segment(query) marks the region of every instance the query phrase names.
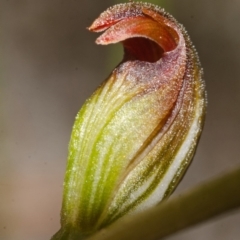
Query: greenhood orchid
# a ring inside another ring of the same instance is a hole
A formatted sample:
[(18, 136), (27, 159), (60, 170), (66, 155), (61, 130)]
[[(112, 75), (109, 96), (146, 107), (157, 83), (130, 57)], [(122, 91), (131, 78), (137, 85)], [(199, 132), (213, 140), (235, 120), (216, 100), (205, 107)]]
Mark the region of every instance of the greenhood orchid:
[(102, 84), (85, 103), (77, 115), (73, 128), (69, 148), (68, 164), (64, 184), (64, 193), (61, 217), (62, 228), (52, 239), (76, 239), (60, 237), (70, 235), (70, 230), (83, 238), (110, 224), (124, 215), (136, 213), (157, 204), (171, 194), (181, 179), (192, 159), (202, 130), (205, 112), (206, 102), (205, 85), (202, 79), (202, 71), (197, 54), (184, 28), (171, 16), (162, 9), (152, 4), (131, 2), (113, 6), (100, 15), (88, 29), (94, 32), (105, 32), (97, 39), (96, 44), (106, 45), (121, 42), (124, 48), (124, 56), (122, 61)]

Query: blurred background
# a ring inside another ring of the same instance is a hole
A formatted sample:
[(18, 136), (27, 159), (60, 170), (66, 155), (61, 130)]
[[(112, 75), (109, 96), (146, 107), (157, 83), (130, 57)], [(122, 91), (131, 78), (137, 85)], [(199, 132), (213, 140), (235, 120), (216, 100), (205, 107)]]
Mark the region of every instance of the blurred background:
[[(121, 45), (104, 47), (95, 45), (96, 35), (85, 30), (101, 12), (111, 5), (121, 1), (73, 0), (0, 0), (0, 144), (0, 240), (48, 240), (59, 228), (60, 213), (62, 194), (62, 186), (67, 156), (67, 148), (74, 118), (84, 101), (108, 75), (121, 58)], [(184, 179), (174, 195), (180, 194), (184, 191), (216, 175), (239, 166), (240, 144), (240, 34), (239, 28), (240, 16), (240, 0), (227, 1), (223, 0), (214, 1), (204, 0), (166, 0), (150, 1), (162, 6), (179, 20), (187, 29), (199, 53), (204, 70), (208, 93), (208, 112), (204, 131), (195, 158)], [(168, 240), (214, 240), (239, 239), (240, 231), (240, 211), (234, 211), (169, 237)]]

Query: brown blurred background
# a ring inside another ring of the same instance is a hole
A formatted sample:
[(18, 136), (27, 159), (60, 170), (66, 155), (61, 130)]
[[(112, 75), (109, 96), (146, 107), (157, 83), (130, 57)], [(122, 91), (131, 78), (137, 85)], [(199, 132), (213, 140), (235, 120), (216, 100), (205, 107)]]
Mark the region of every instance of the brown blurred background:
[[(121, 2), (114, 0), (99, 1), (75, 0), (0, 0), (0, 133), (0, 240), (47, 240), (58, 230), (62, 193), (62, 187), (67, 155), (67, 147), (75, 115), (84, 101), (107, 76), (120, 59), (119, 46), (100, 47), (93, 43), (97, 35), (86, 31), (86, 27), (104, 10), (115, 2)], [(163, 6), (179, 20), (187, 29), (199, 53), (205, 72), (209, 102), (205, 129), (194, 161), (174, 196), (193, 186), (216, 175), (240, 165), (240, 106), (240, 32), (239, 28), (240, 18), (240, 0), (227, 1), (223, 0), (214, 1), (204, 0), (160, 0), (155, 2)], [(170, 240), (216, 240), (238, 240), (240, 233), (240, 210), (217, 218), (168, 238)]]

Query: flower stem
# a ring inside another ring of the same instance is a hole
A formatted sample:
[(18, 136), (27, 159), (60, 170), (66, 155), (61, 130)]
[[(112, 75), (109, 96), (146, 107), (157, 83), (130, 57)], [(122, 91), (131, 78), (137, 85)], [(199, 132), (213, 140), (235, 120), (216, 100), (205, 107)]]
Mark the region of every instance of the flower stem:
[(82, 231), (77, 228), (71, 227), (73, 226), (65, 225), (67, 226), (62, 226), (60, 230), (55, 234), (54, 235), (50, 240), (86, 240), (87, 238), (87, 236), (82, 234), (81, 232)]
[(239, 189), (240, 177), (240, 167), (238, 169), (203, 184), (184, 194), (163, 202), (157, 206), (147, 210), (142, 213), (124, 217), (111, 225), (107, 228), (103, 229), (93, 236), (87, 239), (90, 240), (123, 240), (143, 239), (152, 240), (159, 240), (159, 239), (170, 235), (178, 231), (204, 221), (233, 209), (240, 207), (240, 193)]

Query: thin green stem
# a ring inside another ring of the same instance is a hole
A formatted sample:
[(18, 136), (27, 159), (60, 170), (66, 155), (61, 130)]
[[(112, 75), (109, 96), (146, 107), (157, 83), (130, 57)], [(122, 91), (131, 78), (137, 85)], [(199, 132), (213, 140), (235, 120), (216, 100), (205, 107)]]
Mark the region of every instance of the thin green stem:
[(133, 240), (138, 239), (157, 240), (170, 235), (180, 230), (209, 219), (220, 214), (222, 214), (230, 210), (240, 207), (240, 193), (239, 189), (240, 179), (240, 167), (238, 169), (215, 179), (207, 182), (180, 196), (165, 201), (157, 206), (138, 214), (131, 216), (127, 216), (117, 221), (105, 229), (103, 229), (93, 236), (87, 239), (90, 240)]

